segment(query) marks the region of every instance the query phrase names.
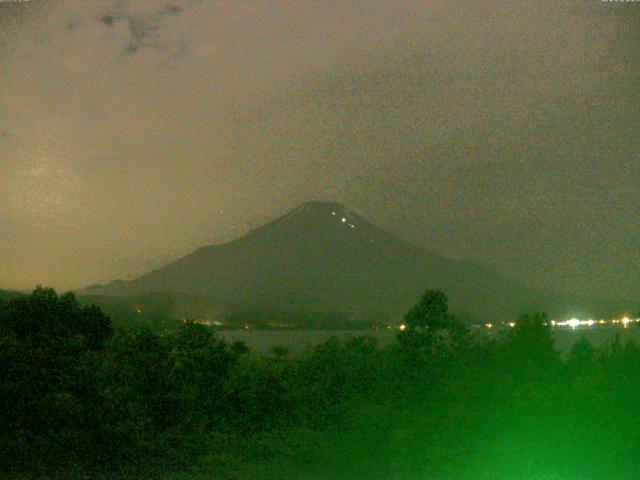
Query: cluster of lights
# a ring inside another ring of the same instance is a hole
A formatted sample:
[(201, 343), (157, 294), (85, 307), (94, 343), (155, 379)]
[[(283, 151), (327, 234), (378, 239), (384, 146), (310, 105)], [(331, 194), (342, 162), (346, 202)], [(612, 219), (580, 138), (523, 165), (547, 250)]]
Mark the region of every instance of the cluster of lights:
[[(573, 329), (582, 326), (590, 327), (596, 325), (619, 324), (625, 328), (632, 323), (640, 323), (640, 318), (632, 319), (626, 316), (621, 319), (606, 320), (602, 319), (597, 321), (592, 319), (586, 320), (580, 320), (575, 318), (560, 322), (553, 320), (544, 324), (554, 327), (569, 327)], [(485, 323), (484, 327), (489, 330), (494, 328), (497, 325), (493, 323)], [(516, 326), (516, 322), (512, 321), (505, 324), (512, 329)], [(408, 327), (404, 324), (402, 324), (397, 327), (400, 331), (405, 331)], [(393, 327), (389, 326), (387, 327), (390, 329)]]
[[(609, 325), (620, 324), (625, 328), (632, 323), (640, 323), (640, 318), (632, 319), (626, 316), (621, 319), (606, 320), (602, 319), (597, 321), (592, 319), (582, 320), (575, 318), (563, 321), (558, 321), (552, 320), (548, 323), (544, 324), (554, 327), (569, 327), (573, 329), (580, 327), (591, 327), (595, 325)], [(495, 325), (491, 323), (487, 323), (483, 326), (488, 329), (492, 329)], [(516, 322), (511, 321), (507, 323), (508, 327), (513, 328), (516, 326)]]
[(635, 322), (635, 323), (640, 322), (640, 319), (631, 319), (626, 316), (621, 319), (606, 320), (602, 319), (597, 321), (592, 319), (586, 320), (581, 320), (574, 318), (564, 321), (560, 322), (552, 321), (550, 323), (553, 327), (557, 326), (561, 327), (566, 326), (570, 327), (574, 329), (581, 326), (585, 326), (590, 327), (595, 325), (618, 324), (622, 324), (626, 328), (630, 323)]
[[(341, 221), (343, 224), (347, 224), (347, 218), (342, 216)], [(355, 228), (355, 225), (350, 223), (347, 225), (351, 228)], [(335, 216), (337, 215), (335, 211), (332, 211), (332, 215)]]

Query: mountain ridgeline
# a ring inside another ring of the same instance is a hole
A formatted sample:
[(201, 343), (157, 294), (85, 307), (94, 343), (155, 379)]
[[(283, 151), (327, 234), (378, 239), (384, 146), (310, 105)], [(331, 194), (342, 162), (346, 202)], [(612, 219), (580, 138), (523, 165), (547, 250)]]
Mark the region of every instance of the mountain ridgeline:
[(462, 319), (470, 321), (492, 321), (512, 319), (524, 312), (543, 311), (556, 316), (576, 315), (605, 316), (621, 313), (628, 305), (618, 302), (564, 297), (550, 292), (528, 288), (478, 264), (445, 258), (398, 238), (368, 222), (352, 211), (337, 203), (309, 202), (231, 242), (203, 247), (163, 267), (130, 281), (116, 281), (104, 286), (94, 285), (78, 293), (95, 299), (115, 296), (133, 299), (137, 296), (164, 293), (175, 299), (172, 315), (180, 316), (231, 317), (241, 315), (260, 314), (282, 320), (337, 318), (364, 321), (398, 321), (426, 288), (444, 290), (449, 297), (452, 311)]

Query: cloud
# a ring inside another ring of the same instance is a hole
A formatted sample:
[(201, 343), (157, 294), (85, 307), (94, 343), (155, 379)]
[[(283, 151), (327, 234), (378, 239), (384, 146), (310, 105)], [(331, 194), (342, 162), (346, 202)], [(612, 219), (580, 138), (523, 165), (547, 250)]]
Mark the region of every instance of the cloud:
[(99, 21), (108, 27), (114, 27), (117, 23), (122, 22), (126, 24), (129, 32), (129, 38), (124, 52), (131, 53), (135, 53), (140, 49), (147, 48), (163, 50), (167, 47), (167, 41), (163, 37), (162, 32), (163, 28), (167, 28), (166, 22), (173, 16), (179, 15), (184, 11), (184, 7), (174, 4), (167, 4), (152, 10), (145, 9), (141, 11), (131, 7), (130, 3), (118, 2), (110, 8), (108, 13), (100, 14)]
[[(231, 238), (308, 198), (337, 199), (399, 234), (453, 256), (473, 258), (526, 281), (616, 294), (608, 281), (621, 264), (628, 276), (638, 269), (624, 236), (637, 237), (639, 223), (632, 207), (637, 203), (639, 90), (637, 7), (596, 2), (472, 2), (382, 0), (378, 2), (258, 0), (174, 1), (97, 1), (35, 2), (8, 21), (7, 6), (1, 5), (0, 53), (3, 81), (0, 93), (1, 124), (11, 137), (0, 136), (0, 217), (20, 226), (11, 253), (17, 259), (36, 256), (48, 259), (38, 269), (41, 279), (16, 266), (0, 274), (0, 284), (41, 282), (69, 286), (108, 280), (123, 273), (107, 259), (178, 256), (199, 245)], [(40, 237), (57, 237), (56, 250), (87, 268), (60, 265)], [(136, 273), (144, 269), (144, 260), (135, 264)], [(580, 261), (563, 259), (571, 251)], [(57, 212), (48, 223), (45, 212)], [(64, 239), (65, 228), (75, 233)]]

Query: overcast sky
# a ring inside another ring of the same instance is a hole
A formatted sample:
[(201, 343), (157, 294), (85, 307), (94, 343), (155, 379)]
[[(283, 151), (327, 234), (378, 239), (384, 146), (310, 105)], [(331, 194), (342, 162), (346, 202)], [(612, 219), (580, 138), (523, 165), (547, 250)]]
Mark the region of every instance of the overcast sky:
[(203, 245), (231, 239), (307, 200), (337, 200), (391, 232), (442, 254), (477, 261), (529, 285), (613, 297), (640, 296), (640, 3), (605, 3), (598, 0), (473, 1), (353, 0), (88, 1), (0, 3), (0, 287), (30, 288), (38, 283), (66, 289), (137, 275)]

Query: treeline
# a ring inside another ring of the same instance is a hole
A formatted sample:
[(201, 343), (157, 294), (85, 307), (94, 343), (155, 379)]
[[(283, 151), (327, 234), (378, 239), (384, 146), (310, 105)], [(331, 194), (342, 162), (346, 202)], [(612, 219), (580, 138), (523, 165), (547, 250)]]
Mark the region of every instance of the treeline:
[(227, 344), (206, 327), (188, 322), (172, 333), (160, 334), (147, 330), (114, 330), (108, 319), (98, 308), (81, 306), (71, 293), (59, 296), (51, 289), (38, 289), (31, 295), (0, 303), (0, 478), (72, 478), (403, 479), (634, 478), (640, 467), (636, 446), (640, 440), (640, 351), (633, 341), (623, 345), (616, 340), (597, 350), (582, 338), (566, 359), (559, 356), (543, 315), (524, 316), (504, 336), (476, 338), (447, 311), (446, 295), (429, 291), (405, 317), (409, 328), (392, 344), (381, 349), (371, 337), (329, 340), (301, 356), (290, 358), (282, 348), (272, 358), (253, 356), (242, 343)]

